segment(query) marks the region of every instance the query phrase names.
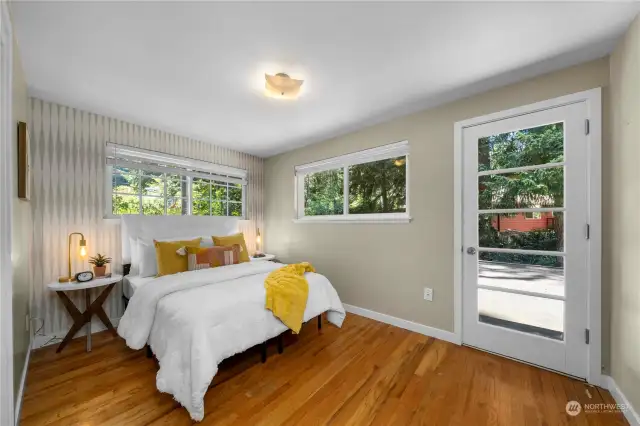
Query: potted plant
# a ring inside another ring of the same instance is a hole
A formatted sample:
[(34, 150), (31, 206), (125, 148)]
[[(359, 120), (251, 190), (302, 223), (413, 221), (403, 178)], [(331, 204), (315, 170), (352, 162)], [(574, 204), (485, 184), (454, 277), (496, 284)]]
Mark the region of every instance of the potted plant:
[(93, 265), (94, 277), (104, 277), (106, 274), (106, 265), (110, 263), (112, 259), (103, 255), (98, 253), (96, 256), (89, 259), (89, 263)]

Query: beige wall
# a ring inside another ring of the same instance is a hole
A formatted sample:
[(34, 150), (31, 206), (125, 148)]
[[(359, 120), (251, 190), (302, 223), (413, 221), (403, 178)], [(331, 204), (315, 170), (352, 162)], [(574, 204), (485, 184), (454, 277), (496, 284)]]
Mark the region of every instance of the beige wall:
[(640, 270), (638, 266), (640, 259), (640, 177), (638, 170), (640, 158), (640, 17), (636, 19), (611, 56), (610, 66), (611, 82), (611, 148), (605, 161), (611, 171), (611, 180), (603, 191), (609, 194), (611, 209), (604, 215), (612, 225), (610, 230), (611, 236), (609, 250), (603, 250), (605, 264), (610, 275), (604, 278), (609, 280), (611, 307), (610, 315), (611, 337), (610, 344), (611, 374), (636, 411), (640, 411)]
[[(384, 123), (341, 137), (282, 154), (267, 160), (265, 166), (266, 229), (264, 233), (265, 250), (287, 261), (311, 261), (320, 272), (328, 276), (340, 294), (343, 302), (453, 332), (454, 319), (453, 308), (453, 128), (454, 122), (592, 88), (608, 86), (609, 76), (608, 57), (594, 61)], [(412, 222), (408, 224), (293, 224), (294, 187), (293, 166), (406, 139), (410, 141), (411, 149), (410, 188)], [(434, 288), (433, 302), (423, 301), (422, 290), (425, 285)], [(605, 87), (604, 97), (609, 96)]]
[[(14, 370), (14, 399), (18, 396), (18, 390), (27, 352), (29, 348), (30, 340), (29, 333), (26, 329), (26, 317), (29, 312), (29, 285), (28, 281), (29, 261), (29, 244), (31, 236), (31, 223), (29, 202), (18, 199), (17, 194), (17, 131), (16, 134), (16, 146), (14, 146), (14, 161), (15, 183), (13, 205), (12, 245), (13, 281), (13, 311), (14, 361), (13, 366)], [(20, 121), (27, 122), (27, 86), (22, 68), (18, 46), (14, 39), (13, 52), (13, 119), (16, 124)]]

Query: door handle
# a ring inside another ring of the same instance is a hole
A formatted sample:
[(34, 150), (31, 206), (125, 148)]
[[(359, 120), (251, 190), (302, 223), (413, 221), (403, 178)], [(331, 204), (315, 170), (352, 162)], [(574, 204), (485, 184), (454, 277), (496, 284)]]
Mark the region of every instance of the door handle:
[(477, 250), (473, 247), (468, 247), (466, 251), (467, 251), (467, 254), (472, 255), (476, 254)]

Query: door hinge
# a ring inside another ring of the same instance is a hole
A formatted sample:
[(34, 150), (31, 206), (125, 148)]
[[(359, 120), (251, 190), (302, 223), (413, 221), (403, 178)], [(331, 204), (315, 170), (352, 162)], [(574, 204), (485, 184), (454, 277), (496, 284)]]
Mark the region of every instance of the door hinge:
[(590, 343), (590, 331), (589, 329), (585, 329), (585, 343), (588, 344)]
[(590, 226), (591, 225), (587, 224), (585, 226), (585, 239), (588, 240), (590, 239)]
[(590, 123), (589, 119), (585, 119), (585, 135), (589, 135), (590, 131)]

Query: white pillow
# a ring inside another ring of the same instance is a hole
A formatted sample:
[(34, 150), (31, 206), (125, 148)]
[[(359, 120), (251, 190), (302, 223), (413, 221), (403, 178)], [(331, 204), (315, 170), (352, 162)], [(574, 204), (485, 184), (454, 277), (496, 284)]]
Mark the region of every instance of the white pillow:
[(149, 240), (137, 238), (138, 253), (140, 261), (138, 273), (139, 277), (153, 277), (158, 274), (156, 254), (155, 246), (153, 240)]
[(129, 237), (130, 248), (131, 256), (131, 265), (129, 274), (133, 276), (138, 274), (140, 261), (139, 254), (137, 238)]
[[(208, 247), (206, 248), (212, 247), (215, 245), (211, 236), (202, 236), (201, 239), (200, 247)], [(191, 239), (195, 239), (193, 238), (188, 238)], [(197, 238), (199, 237), (194, 237)]]

